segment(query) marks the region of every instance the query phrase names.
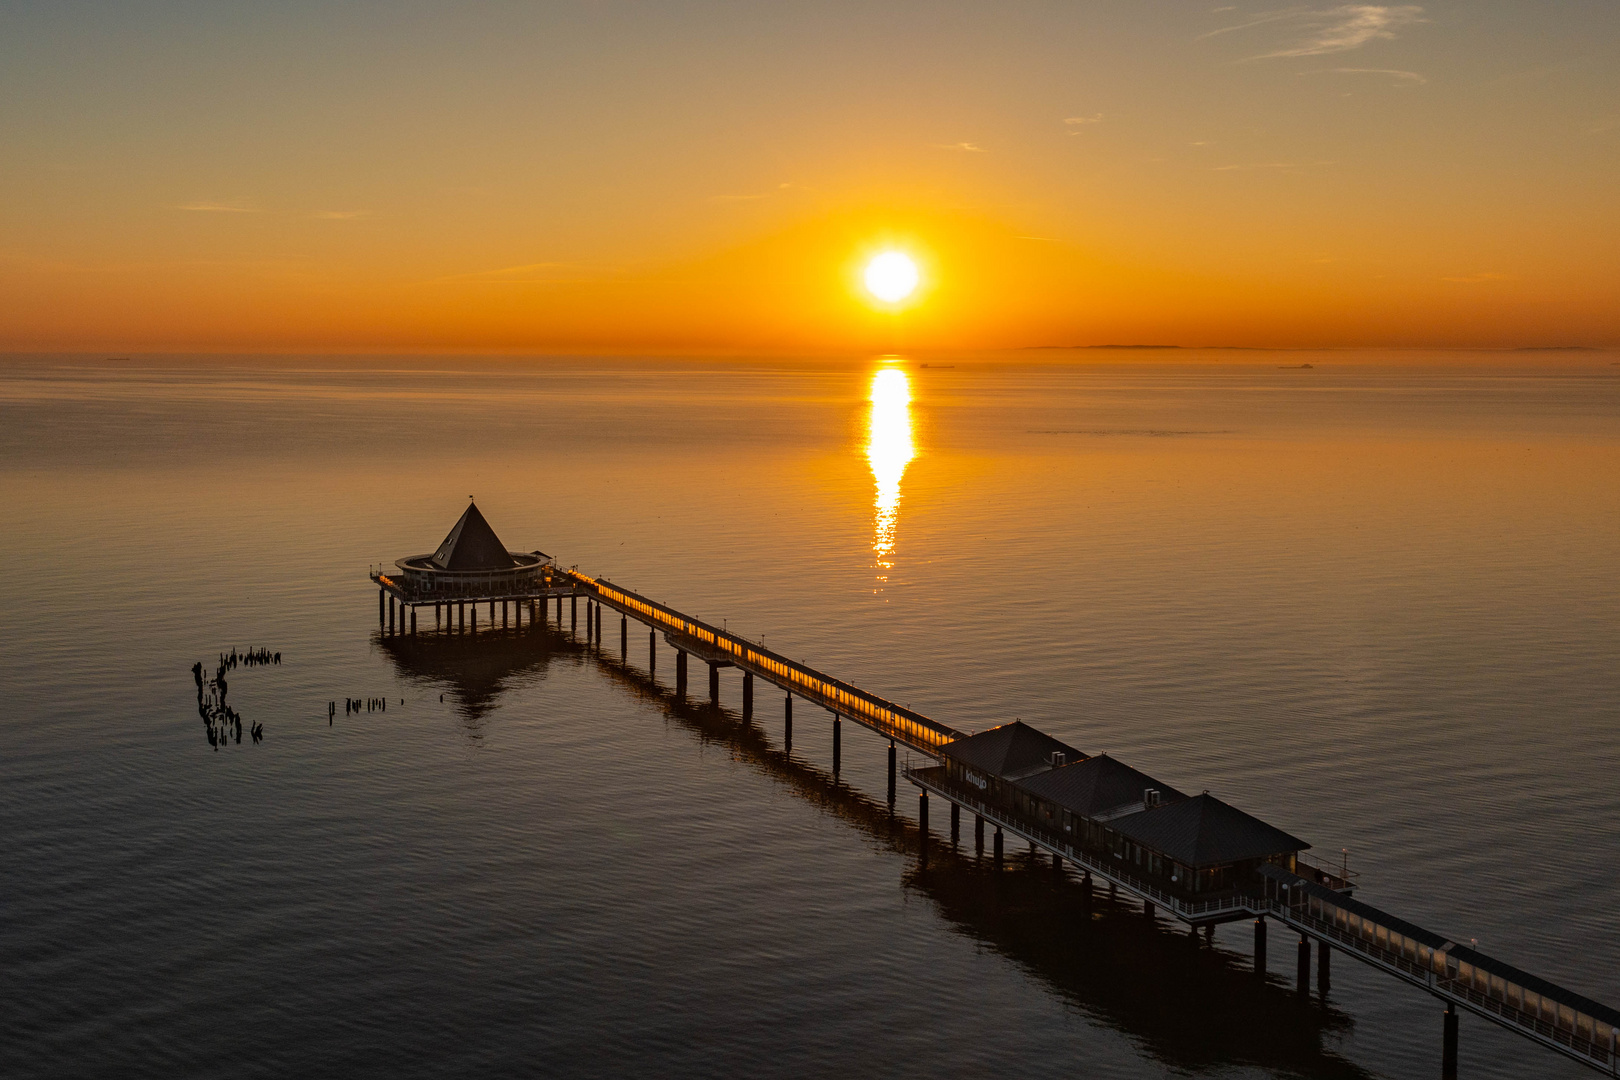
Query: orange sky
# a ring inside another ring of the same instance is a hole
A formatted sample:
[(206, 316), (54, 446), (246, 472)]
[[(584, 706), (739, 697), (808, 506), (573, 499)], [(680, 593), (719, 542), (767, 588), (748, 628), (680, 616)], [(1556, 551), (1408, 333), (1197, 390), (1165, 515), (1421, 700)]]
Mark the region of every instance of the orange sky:
[[(14, 7), (0, 21), (0, 349), (144, 351), (238, 349), (809, 351), (1120, 343), (1481, 346), (1620, 343), (1620, 9), (1605, 2), (1246, 7), (1119, 3), (668, 3), (279, 4), (92, 2)], [(888, 246), (909, 251), (923, 267), (923, 291), (903, 312), (878, 311), (858, 286), (860, 260)]]

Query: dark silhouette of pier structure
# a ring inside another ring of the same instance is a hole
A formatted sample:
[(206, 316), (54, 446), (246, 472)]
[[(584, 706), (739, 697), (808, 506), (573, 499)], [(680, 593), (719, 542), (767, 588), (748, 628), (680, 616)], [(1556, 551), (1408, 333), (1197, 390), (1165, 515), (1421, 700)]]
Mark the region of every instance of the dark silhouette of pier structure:
[[(1108, 756), (1088, 754), (1018, 721), (974, 733), (967, 733), (600, 578), (560, 567), (545, 553), (506, 550), (475, 505), (470, 505), (434, 554), (399, 559), (392, 573), (375, 566), (380, 632), (389, 637), (419, 633), (419, 610), (432, 607), (435, 634), (476, 635), (481, 605), (492, 631), (552, 630), (572, 636), (602, 655), (605, 611), (619, 614), (618, 658), (628, 665), (630, 620), (648, 628), (647, 678), (655, 678), (659, 635), (675, 653), (675, 702), (687, 702), (689, 656), (708, 665), (708, 702), (720, 706), (720, 668), (735, 667), (742, 673), (741, 719), (752, 722), (756, 681), (783, 692), (784, 744), (791, 753), (795, 696), (830, 713), (834, 780), (841, 770), (841, 721), (853, 721), (888, 739), (888, 804), (895, 805), (897, 773), (919, 789), (916, 835), (921, 864), (926, 868), (931, 842), (930, 797), (948, 805), (950, 851), (960, 843), (962, 811), (973, 814), (975, 851), (984, 853), (986, 825), (992, 830), (992, 865), (1003, 866), (1007, 835), (1026, 842), (1030, 859), (1049, 856), (1054, 873), (1078, 875), (1082, 902), (1134, 903), (1149, 921), (1162, 912), (1209, 938), (1216, 924), (1253, 920), (1253, 971), (1266, 975), (1270, 924), (1296, 936), (1296, 992), (1309, 997), (1314, 955), (1317, 993), (1326, 998), (1335, 949), (1442, 1001), (1441, 1072), (1447, 1078), (1457, 1073), (1459, 1011), (1473, 1014), (1601, 1072), (1620, 1077), (1620, 1012), (1358, 900), (1348, 861), (1335, 866), (1308, 857), (1309, 844), (1206, 793), (1192, 797)], [(897, 748), (926, 756), (897, 768)]]

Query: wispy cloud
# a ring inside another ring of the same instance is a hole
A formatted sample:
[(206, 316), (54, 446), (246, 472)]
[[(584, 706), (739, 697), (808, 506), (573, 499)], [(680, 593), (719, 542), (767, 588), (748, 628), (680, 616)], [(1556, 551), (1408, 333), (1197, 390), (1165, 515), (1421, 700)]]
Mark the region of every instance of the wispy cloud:
[(762, 200), (770, 197), (769, 192), (759, 194), (725, 194), (710, 196), (707, 201), (716, 203), (739, 202), (744, 202)]
[(1480, 272), (1468, 275), (1441, 277), (1441, 281), (1453, 283), (1475, 284), (1511, 280), (1510, 275), (1493, 272)]
[(1072, 116), (1064, 119), (1062, 123), (1076, 130), (1069, 131), (1069, 135), (1079, 135), (1085, 127), (1100, 123), (1104, 120), (1103, 114), (1098, 113), (1087, 116)]
[(1393, 39), (1397, 31), (1407, 26), (1427, 21), (1422, 17), (1423, 7), (1415, 5), (1389, 5), (1347, 4), (1324, 8), (1295, 7), (1260, 14), (1246, 21), (1200, 35), (1205, 38), (1267, 25), (1280, 25), (1302, 35), (1292, 45), (1248, 58), (1261, 59), (1313, 56), (1351, 51), (1376, 40)]
[(937, 148), (963, 152), (980, 153), (988, 152), (985, 149), (973, 143), (965, 141), (951, 144), (936, 144)]
[(185, 211), (215, 213), (256, 213), (261, 212), (257, 207), (236, 203), (199, 202), (177, 206), (177, 209)]
[(1056, 238), (1028, 235), (1018, 235), (1014, 238), (1023, 240), (1044, 242), (1061, 243), (1060, 239)]
[(1425, 76), (1414, 72), (1390, 69), (1356, 68), (1335, 68), (1322, 70), (1326, 73), (1378, 75), (1390, 77), (1395, 83), (1406, 83), (1416, 85), (1426, 84), (1428, 80)]
[(322, 220), (349, 220), (365, 216), (369, 212), (360, 210), (342, 211), (318, 211), (313, 217)]

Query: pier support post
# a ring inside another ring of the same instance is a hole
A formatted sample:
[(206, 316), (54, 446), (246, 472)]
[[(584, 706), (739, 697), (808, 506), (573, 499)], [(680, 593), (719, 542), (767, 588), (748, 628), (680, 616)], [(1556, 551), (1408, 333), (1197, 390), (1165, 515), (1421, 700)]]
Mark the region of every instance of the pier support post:
[(951, 841), (954, 848), (958, 844), (960, 832), (960, 804), (952, 802), (951, 805), (950, 822), (951, 820), (950, 829)]
[(464, 633), (466, 630), (466, 607), (465, 602), (458, 602), (456, 606), (458, 625), (458, 633)]
[(628, 621), (627, 616), (621, 616), (621, 661), (627, 663), (628, 661)]
[(477, 602), (475, 601), (469, 605), (470, 611), (470, 633), (475, 635), (477, 632)]
[(1303, 934), (1298, 942), (1297, 969), (1297, 993), (1302, 997), (1308, 996), (1311, 960), (1311, 943)]
[(442, 630), (441, 610), (441, 606), (438, 602), (434, 604), (435, 618), (435, 630)]
[(1267, 970), (1266, 945), (1266, 939), (1267, 929), (1265, 920), (1263, 916), (1256, 919), (1254, 923), (1254, 949), (1253, 970), (1258, 974), (1263, 976)]
[(975, 813), (975, 846), (976, 854), (982, 856), (984, 849), (984, 820), (982, 815)]
[(744, 723), (751, 722), (753, 711), (753, 688), (754, 676), (750, 673), (745, 672), (743, 677), (742, 694), (742, 713)]
[(785, 699), (784, 724), (784, 746), (787, 753), (791, 754), (792, 748), (792, 725), (793, 721), (792, 706), (792, 693), (787, 693)]
[(1003, 833), (1000, 826), (996, 826), (993, 838), (993, 856), (996, 869), (1001, 869), (1003, 862)]
[(928, 853), (929, 825), (929, 802), (928, 793), (925, 789), (919, 793), (919, 833), (920, 855), (922, 863), (926, 866)]
[(1092, 906), (1093, 896), (1093, 882), (1089, 870), (1083, 874), (1081, 885), (1081, 901), (1083, 910), (1090, 911)]
[(676, 649), (676, 688), (677, 698), (685, 699), (687, 688), (687, 654), (684, 650)]
[[(570, 604), (570, 632), (577, 635), (578, 621), (578, 614), (577, 595), (569, 596)], [(559, 612), (559, 623), (560, 621), (560, 610)]]
[(711, 705), (718, 706), (720, 702), (719, 677), (719, 666), (711, 661), (709, 665), (709, 699)]
[(388, 597), (387, 612), (387, 632), (391, 636), (395, 633), (395, 606), (394, 599), (391, 595)]
[(1448, 1004), (1444, 1014), (1443, 1027), (1442, 1072), (1443, 1080), (1456, 1080), (1458, 1069), (1458, 1016), (1453, 1005)]
[(417, 633), (417, 608), (413, 605), (410, 609), (410, 634), (414, 637)]
[(602, 645), (602, 615), (603, 605), (598, 601), (595, 611), (595, 642), (599, 651)]
[[(501, 600), (501, 625), (503, 630), (510, 629), (509, 618), (509, 602), (505, 600)], [(492, 625), (493, 623), (493, 613), (492, 615)]]
[(656, 674), (656, 642), (657, 636), (655, 630), (649, 630), (649, 661), (648, 668), (649, 674)]
[(1144, 901), (1144, 915), (1148, 921), (1153, 921), (1155, 917), (1155, 905), (1150, 901)]
[(385, 626), (385, 611), (386, 593), (384, 589), (379, 589), (378, 596), (378, 601), (379, 607), (378, 611), (379, 617), (379, 628)]
[(897, 747), (892, 737), (889, 742), (888, 753), (888, 801), (891, 808), (895, 805), (896, 797), (896, 769)]
[(1052, 869), (1056, 874), (1061, 875), (1063, 871), (1063, 860), (1061, 856), (1056, 853), (1052, 853)]
[(1331, 948), (1327, 941), (1318, 941), (1317, 974), (1317, 986), (1319, 995), (1325, 998), (1330, 989), (1330, 964)]
[(833, 772), (836, 779), (840, 771), (841, 761), (841, 720), (835, 713), (832, 726), (833, 744)]

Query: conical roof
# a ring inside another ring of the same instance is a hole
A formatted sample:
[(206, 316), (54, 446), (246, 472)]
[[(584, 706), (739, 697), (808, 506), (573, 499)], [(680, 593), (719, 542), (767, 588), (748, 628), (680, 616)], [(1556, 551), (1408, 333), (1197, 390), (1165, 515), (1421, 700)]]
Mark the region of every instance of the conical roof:
[(516, 564), (474, 503), (470, 505), (429, 560), (442, 569), (456, 571), (496, 570), (511, 568)]

